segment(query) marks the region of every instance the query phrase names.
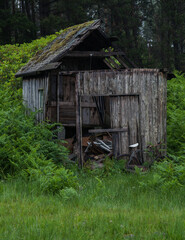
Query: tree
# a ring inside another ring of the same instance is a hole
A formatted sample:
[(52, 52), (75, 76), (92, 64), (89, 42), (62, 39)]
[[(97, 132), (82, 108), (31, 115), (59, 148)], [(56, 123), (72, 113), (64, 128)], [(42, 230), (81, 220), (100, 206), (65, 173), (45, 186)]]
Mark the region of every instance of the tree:
[[(183, 70), (184, 62), (185, 64), (184, 51), (185, 29), (185, 2), (182, 0), (154, 0), (156, 1), (151, 1), (152, 17), (146, 19), (145, 24), (145, 31), (147, 26), (150, 32), (150, 53), (152, 56), (153, 66), (160, 67), (165, 67), (172, 71), (175, 68), (179, 70)], [(146, 35), (143, 36), (146, 38)]]
[(10, 43), (19, 43), (31, 41), (32, 39), (36, 38), (36, 19), (35, 15), (36, 5), (36, 1), (32, 0), (18, 0), (2, 0), (0, 6), (1, 7), (0, 14), (0, 42), (1, 44)]

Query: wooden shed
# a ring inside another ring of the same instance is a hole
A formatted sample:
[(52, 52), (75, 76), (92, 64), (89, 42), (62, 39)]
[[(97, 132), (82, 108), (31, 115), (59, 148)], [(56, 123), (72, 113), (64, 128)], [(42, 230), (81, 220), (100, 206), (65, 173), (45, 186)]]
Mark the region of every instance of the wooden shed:
[(161, 143), (160, 148), (166, 149), (166, 77), (164, 73), (157, 69), (139, 69), (126, 56), (122, 50), (116, 48), (113, 42), (114, 38), (107, 37), (101, 28), (101, 24), (99, 20), (89, 22), (71, 27), (61, 32), (59, 36), (40, 52), (25, 66), (16, 74), (16, 77), (23, 77), (23, 98), (27, 106), (33, 111), (40, 110), (37, 115), (37, 120), (40, 122), (47, 120), (54, 122), (62, 123), (65, 128), (65, 137), (69, 137), (76, 132), (78, 160), (81, 166), (83, 165), (82, 137), (89, 132), (94, 133), (107, 132), (112, 135), (113, 151), (115, 157), (121, 156), (130, 158), (131, 152), (130, 145), (138, 143), (138, 147), (141, 151), (141, 162), (147, 161), (148, 157), (143, 151), (150, 145), (156, 146)]

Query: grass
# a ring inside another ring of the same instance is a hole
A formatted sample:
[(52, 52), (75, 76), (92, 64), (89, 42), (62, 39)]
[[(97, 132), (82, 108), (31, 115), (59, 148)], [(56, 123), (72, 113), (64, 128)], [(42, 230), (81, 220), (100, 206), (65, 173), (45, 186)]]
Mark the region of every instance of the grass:
[(37, 188), (32, 185), (19, 180), (10, 181), (1, 183), (0, 188), (0, 240), (50, 240), (95, 240), (140, 239), (148, 239), (146, 240), (163, 239), (185, 239), (185, 191), (163, 193), (158, 190), (146, 189), (142, 189), (138, 186), (137, 179), (143, 177), (134, 175), (123, 174), (114, 176), (107, 177), (102, 180), (94, 177), (89, 177), (85, 176), (80, 178), (80, 186), (78, 192), (78, 198), (70, 198), (64, 201), (60, 196), (54, 196), (41, 194), (37, 192)]

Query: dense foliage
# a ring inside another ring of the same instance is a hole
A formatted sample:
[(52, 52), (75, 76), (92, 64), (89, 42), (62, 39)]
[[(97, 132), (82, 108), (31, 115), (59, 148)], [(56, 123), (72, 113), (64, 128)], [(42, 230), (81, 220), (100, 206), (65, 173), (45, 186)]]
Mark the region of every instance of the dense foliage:
[(77, 185), (76, 179), (71, 171), (67, 170), (63, 167), (64, 162), (67, 160), (68, 150), (59, 143), (56, 136), (56, 126), (47, 123), (35, 124), (35, 113), (26, 114), (27, 110), (22, 103), (21, 78), (16, 79), (14, 75), (38, 50), (42, 49), (45, 45), (56, 37), (56, 35), (52, 35), (42, 39), (36, 40), (29, 44), (13, 45), (8, 45), (0, 46), (0, 57), (1, 61), (0, 70), (0, 175), (1, 179), (10, 176), (21, 177), (27, 181), (32, 181), (39, 187), (41, 191), (55, 193), (67, 187), (76, 187)]
[(185, 157), (185, 75), (183, 74), (181, 75), (177, 73), (175, 73), (175, 78), (171, 79), (168, 83), (168, 97), (167, 112), (168, 120), (167, 118), (168, 147), (168, 151), (172, 154)]
[(55, 35), (51, 35), (47, 37), (32, 41), (31, 43), (26, 43), (19, 45), (20, 44), (11, 45), (9, 44), (0, 46), (0, 83), (11, 83), (15, 88), (16, 89), (21, 87), (20, 82), (21, 84), (20, 79), (16, 80), (14, 75), (21, 67), (27, 63), (30, 58), (38, 51), (42, 49), (58, 35), (56, 33)]
[(67, 159), (68, 153), (67, 149), (63, 147), (56, 137), (56, 132), (53, 130), (55, 126), (47, 123), (35, 124), (35, 114), (25, 115), (26, 110), (21, 102), (21, 98), (19, 98), (19, 90), (17, 95), (8, 89), (1, 87), (0, 92), (0, 173), (1, 179), (10, 176), (21, 176), (26, 180), (30, 180), (35, 182), (40, 186), (41, 191), (54, 193), (66, 187), (76, 187), (76, 180), (71, 171), (65, 169), (63, 165)]

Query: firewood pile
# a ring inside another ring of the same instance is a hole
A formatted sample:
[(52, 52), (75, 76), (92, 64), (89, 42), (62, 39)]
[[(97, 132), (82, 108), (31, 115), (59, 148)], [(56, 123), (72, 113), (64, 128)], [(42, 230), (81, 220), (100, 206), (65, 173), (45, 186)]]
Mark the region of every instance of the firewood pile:
[[(82, 137), (82, 148), (85, 162), (90, 161), (98, 163), (102, 163), (107, 156), (110, 157), (112, 157), (112, 136), (109, 134), (105, 133), (103, 134), (98, 134)], [(76, 151), (77, 147), (77, 143), (75, 139), (75, 137), (67, 139), (65, 139), (65, 143), (63, 145), (68, 148), (70, 152), (69, 159), (71, 160), (75, 160), (76, 156), (77, 158)]]
[(89, 160), (99, 162), (99, 163), (103, 161), (107, 156), (112, 157), (112, 138), (110, 135), (104, 134), (101, 134), (97, 135), (93, 135), (89, 137), (87, 141), (82, 140), (85, 144), (84, 145), (82, 144), (84, 152), (84, 160), (87, 161)]

